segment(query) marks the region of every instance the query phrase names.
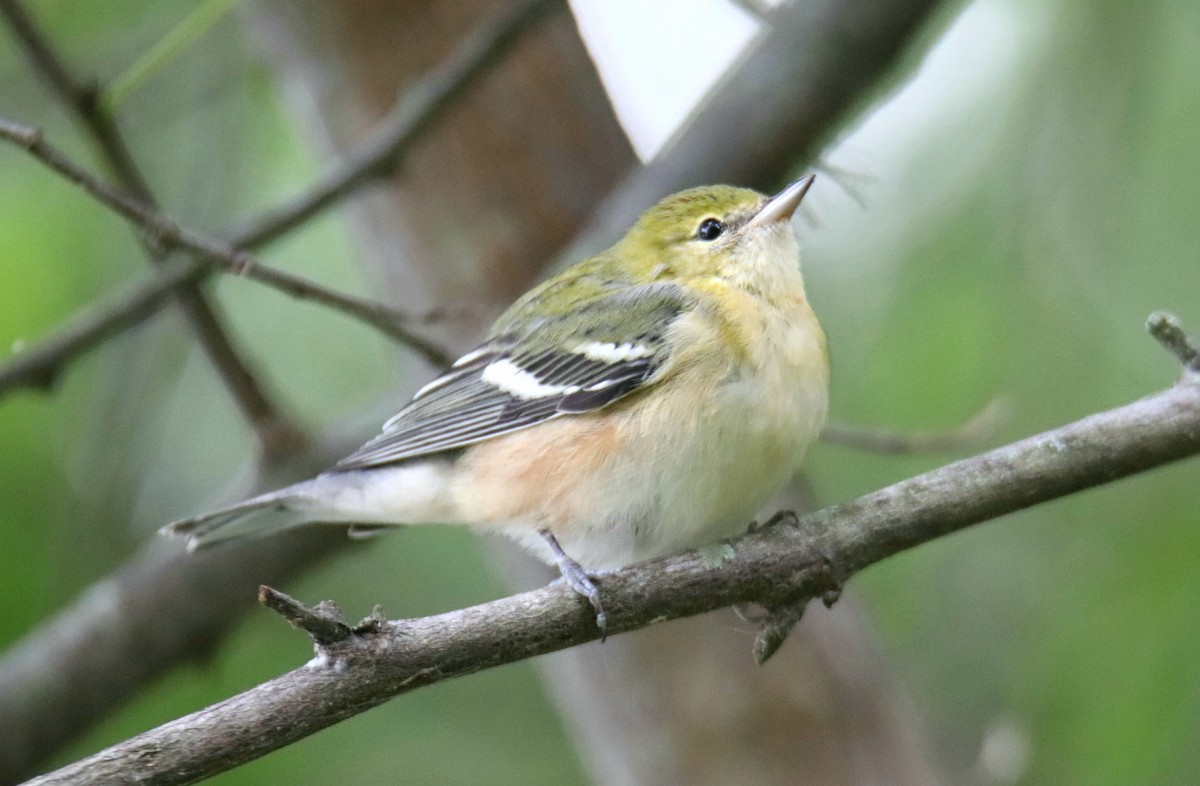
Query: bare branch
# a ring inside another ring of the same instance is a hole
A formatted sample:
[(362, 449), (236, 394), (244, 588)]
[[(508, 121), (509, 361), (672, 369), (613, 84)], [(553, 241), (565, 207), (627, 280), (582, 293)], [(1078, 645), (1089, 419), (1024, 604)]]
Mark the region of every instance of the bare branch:
[[(561, 2), (537, 0), (521, 4), (480, 25), (446, 61), (406, 92), (388, 118), (364, 145), (304, 193), (231, 231), (230, 247), (252, 248), (272, 240), (297, 227), (375, 178), (395, 169), (407, 151), (489, 67), (506, 55), (524, 32)], [(170, 290), (199, 282), (208, 271), (204, 266), (182, 280), (174, 273), (147, 282), (143, 287), (93, 313), (81, 314), (38, 349), (0, 369), (0, 391), (15, 386), (49, 387), (66, 362), (91, 349), (110, 336), (147, 319), (169, 300)], [(387, 335), (416, 349), (428, 362), (439, 367), (450, 361), (450, 351), (404, 327), (415, 319), (387, 305), (332, 290), (304, 278), (268, 267), (242, 256), (238, 273), (299, 298), (318, 302), (364, 322)], [(88, 117), (104, 118), (95, 106), (98, 90), (76, 84), (18, 5), (10, 0), (0, 0), (14, 28), (18, 29), (40, 71), (61, 96), (71, 96), (71, 104), (86, 108)], [(7, 138), (31, 150), (40, 140), (35, 130), (8, 123)], [(118, 143), (109, 145), (109, 153), (129, 158), (106, 123), (104, 137)], [(109, 197), (118, 198), (124, 195), (109, 186)], [(81, 186), (86, 184), (59, 170)], [(180, 282), (174, 286), (164, 286), (170, 281)], [(129, 171), (137, 171), (130, 161)]]
[[(72, 75), (17, 0), (0, 0), (0, 12), (5, 16), (33, 65), (97, 145), (101, 157), (112, 170), (118, 182), (140, 202), (153, 208), (157, 201), (129, 150), (114, 120), (100, 106), (96, 88), (82, 85)], [(303, 443), (304, 435), (267, 396), (258, 380), (238, 353), (220, 320), (196, 283), (189, 282), (188, 286), (176, 290), (175, 295), (201, 345), (245, 416), (253, 426), (267, 458), (279, 455)], [(166, 253), (150, 238), (141, 238), (143, 248), (152, 265), (161, 266), (166, 263)]]
[(91, 174), (45, 140), (39, 129), (0, 119), (0, 137), (21, 146), (37, 159), (85, 191), (139, 229), (148, 233), (155, 244), (167, 248), (182, 248), (197, 254), (227, 272), (267, 284), (294, 297), (320, 303), (364, 322), (409, 346), (435, 365), (442, 366), (450, 361), (449, 355), (443, 348), (408, 327), (409, 318), (396, 310), (368, 300), (337, 292), (302, 277), (265, 265), (249, 254), (183, 226), (170, 217)]
[(939, 452), (960, 449), (976, 445), (995, 432), (1008, 415), (1008, 404), (1003, 398), (997, 397), (969, 419), (955, 428), (943, 430), (904, 432), (832, 422), (827, 424), (821, 435), (822, 441), (845, 447), (878, 453), (898, 455)]
[(0, 395), (16, 388), (27, 387), (48, 389), (54, 385), (65, 366), (78, 356), (90, 350), (111, 336), (138, 324), (158, 312), (163, 304), (170, 301), (178, 287), (200, 280), (208, 265), (190, 260), (170, 264), (152, 279), (104, 304), (99, 304), (78, 313), (35, 347), (21, 351), (0, 367)]
[(366, 324), (413, 350), (435, 367), (447, 366), (453, 359), (452, 352), (431, 338), (423, 335), (412, 326), (432, 321), (437, 315), (414, 316), (388, 305), (334, 290), (298, 275), (264, 265), (246, 252), (235, 251), (232, 247), (205, 238), (192, 232), (185, 232), (178, 237), (180, 245), (196, 250), (228, 272), (265, 284), (297, 299), (308, 300), (328, 307)]
[[(901, 482), (858, 499), (800, 517), (796, 524), (766, 527), (715, 546), (625, 568), (601, 578), (611, 635), (739, 603), (756, 602), (772, 607), (790, 607), (828, 592), (831, 586), (884, 558), (974, 524), (1200, 453), (1200, 383), (1188, 376), (1173, 389)], [(30, 783), (82, 785), (114, 782), (134, 771), (142, 784), (186, 784), (245, 763), (403, 693), (441, 681), (592, 641), (599, 637), (589, 606), (559, 581), (545, 588), (442, 615), (388, 623), (378, 633), (352, 636), (317, 649), (318, 658), (306, 666), (201, 711), (169, 723)]]
[(303, 193), (224, 234), (234, 247), (254, 248), (285, 234), (368, 183), (395, 170), (410, 149), (483, 74), (508, 53), (530, 27), (554, 9), (566, 9), (562, 0), (524, 0), (513, 8), (507, 9), (478, 25), (454, 50), (448, 58), (406, 90), (392, 110), (370, 137)]
[(95, 84), (81, 82), (72, 75), (63, 61), (17, 0), (0, 0), (0, 10), (22, 46), (35, 71), (44, 79), (74, 117), (85, 129), (100, 149), (102, 156), (132, 192), (149, 195), (149, 188), (111, 119), (99, 109), (99, 89)]

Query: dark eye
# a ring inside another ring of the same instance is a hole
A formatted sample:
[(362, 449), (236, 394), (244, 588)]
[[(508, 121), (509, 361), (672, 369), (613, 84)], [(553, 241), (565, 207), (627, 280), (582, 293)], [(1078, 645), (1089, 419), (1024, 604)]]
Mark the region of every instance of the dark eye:
[(719, 237), (725, 229), (725, 225), (716, 218), (707, 218), (700, 223), (696, 233), (697, 238), (704, 241), (712, 241)]

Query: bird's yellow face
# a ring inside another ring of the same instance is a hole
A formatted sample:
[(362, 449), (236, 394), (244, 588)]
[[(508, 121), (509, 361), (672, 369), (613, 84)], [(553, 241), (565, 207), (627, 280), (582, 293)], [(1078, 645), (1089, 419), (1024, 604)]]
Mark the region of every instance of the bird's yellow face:
[(548, 320), (556, 320), (557, 329), (566, 332), (577, 329), (590, 302), (631, 286), (670, 283), (702, 287), (717, 281), (769, 297), (784, 290), (802, 296), (798, 244), (788, 220), (814, 179), (810, 176), (787, 187), (772, 198), (752, 190), (727, 186), (708, 186), (684, 191), (665, 198), (645, 212), (624, 238), (606, 251), (571, 266), (527, 293), (505, 312), (493, 328), (493, 333), (523, 331), (528, 324), (545, 325)]
[(623, 240), (613, 249), (616, 257), (629, 267), (634, 277), (641, 280), (689, 279), (714, 277), (736, 279), (759, 274), (774, 266), (797, 267), (798, 249), (788, 220), (811, 182), (808, 178), (793, 184), (775, 197), (768, 197), (749, 189), (726, 186), (708, 186), (681, 192), (663, 200), (645, 212)]

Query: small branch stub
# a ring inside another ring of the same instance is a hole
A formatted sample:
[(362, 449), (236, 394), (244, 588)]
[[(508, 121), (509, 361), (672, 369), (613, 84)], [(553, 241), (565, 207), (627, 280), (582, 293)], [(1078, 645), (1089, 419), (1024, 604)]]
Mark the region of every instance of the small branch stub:
[(802, 618), (808, 602), (807, 598), (800, 602), (770, 610), (766, 617), (762, 620), (755, 636), (752, 649), (753, 658), (758, 665), (763, 665), (776, 653)]
[[(841, 596), (845, 578), (836, 568), (833, 559), (826, 554), (822, 554), (815, 573), (815, 585), (800, 600), (768, 608), (766, 616), (759, 622), (752, 648), (752, 655), (757, 665), (762, 665), (776, 653), (802, 618), (809, 601), (818, 596), (826, 608), (831, 608)], [(776, 517), (790, 512), (781, 511)], [(795, 519), (795, 513), (790, 513), (791, 518)]]
[(346, 640), (355, 634), (355, 630), (350, 627), (338, 606), (331, 601), (323, 601), (312, 607), (306, 606), (290, 596), (263, 584), (259, 589), (259, 600), (263, 605), (279, 614), (295, 627), (307, 632), (317, 645), (326, 646)]
[(1183, 330), (1180, 322), (1175, 316), (1165, 312), (1155, 312), (1148, 318), (1146, 326), (1151, 335), (1169, 351), (1177, 357), (1188, 373), (1200, 375), (1200, 341)]
[(388, 620), (381, 605), (376, 605), (368, 616), (351, 626), (335, 602), (328, 600), (321, 601), (311, 608), (286, 594), (262, 584), (259, 588), (258, 599), (261, 604), (284, 617), (292, 626), (307, 632), (317, 646), (325, 647), (339, 643), (356, 636), (365, 636), (381, 632)]

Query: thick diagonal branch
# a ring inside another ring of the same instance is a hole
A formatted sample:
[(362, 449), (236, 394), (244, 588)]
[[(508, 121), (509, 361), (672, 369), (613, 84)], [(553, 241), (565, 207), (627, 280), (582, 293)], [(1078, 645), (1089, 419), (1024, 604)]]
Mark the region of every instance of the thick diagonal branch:
[[(602, 579), (610, 635), (743, 602), (790, 605), (822, 595), (830, 586), (887, 557), (968, 526), (1200, 453), (1200, 384), (1190, 377), (1165, 392), (933, 471), (848, 502), (709, 548), (626, 568)], [(595, 640), (599, 635), (590, 612), (573, 592), (557, 582), (543, 589), (438, 616), (393, 622), (380, 633), (350, 637), (318, 650), (318, 660), (223, 702), (160, 727), (30, 783), (82, 786), (112, 782), (136, 771), (141, 784), (187, 784), (242, 764), (416, 688)]]

